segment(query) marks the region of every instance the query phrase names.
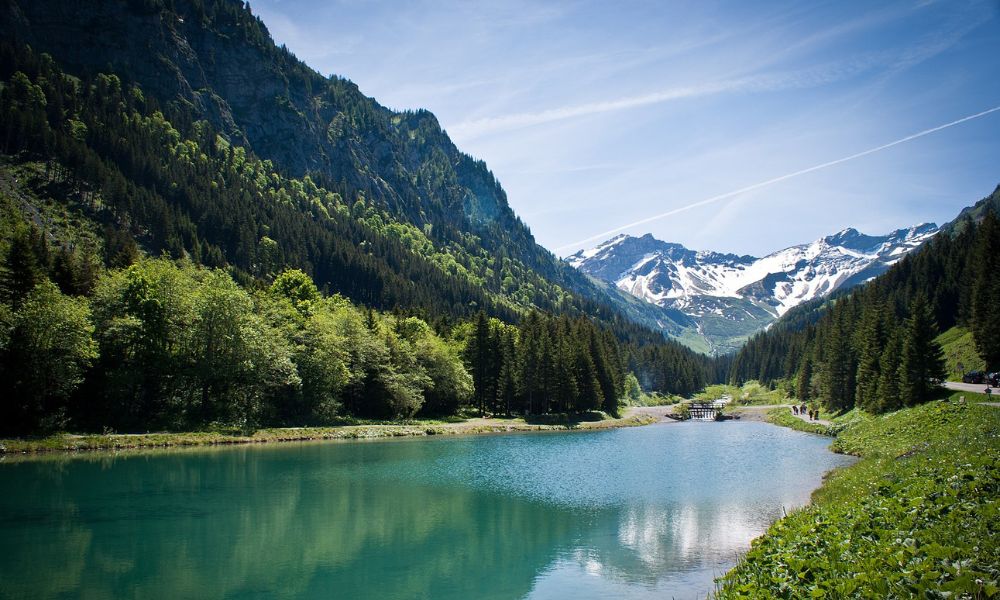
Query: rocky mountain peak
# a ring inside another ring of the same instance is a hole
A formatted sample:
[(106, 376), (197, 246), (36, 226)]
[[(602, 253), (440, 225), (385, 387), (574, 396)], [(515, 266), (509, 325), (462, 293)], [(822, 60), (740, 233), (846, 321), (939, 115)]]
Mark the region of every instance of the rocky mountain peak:
[(569, 264), (593, 277), (604, 280), (636, 297), (663, 308), (679, 310), (697, 323), (697, 334), (712, 338), (720, 348), (738, 344), (747, 336), (761, 329), (796, 305), (866, 281), (880, 274), (939, 230), (933, 222), (894, 231), (882, 236), (867, 235), (854, 228), (848, 228), (810, 243), (783, 249), (762, 258), (709, 251), (692, 251), (679, 244), (661, 241), (648, 234), (638, 237), (619, 235), (591, 249), (578, 252), (566, 259)]

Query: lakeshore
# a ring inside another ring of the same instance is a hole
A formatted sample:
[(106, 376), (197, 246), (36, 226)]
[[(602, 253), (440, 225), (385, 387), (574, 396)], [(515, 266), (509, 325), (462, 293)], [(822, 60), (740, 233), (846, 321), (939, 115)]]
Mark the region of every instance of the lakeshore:
[(444, 435), (474, 435), (531, 432), (606, 429), (647, 425), (662, 421), (670, 406), (658, 407), (637, 407), (626, 409), (620, 418), (607, 418), (599, 420), (586, 420), (569, 417), (560, 420), (546, 418), (543, 422), (534, 422), (519, 418), (475, 418), (453, 423), (432, 420), (401, 423), (378, 423), (321, 427), (265, 428), (249, 433), (229, 431), (82, 434), (62, 433), (39, 438), (15, 439), (0, 439), (0, 456), (99, 451), (204, 446), (238, 445), (330, 440), (357, 440)]
[(834, 436), (832, 451), (861, 457), (856, 464), (830, 472), (807, 505), (772, 524), (767, 533), (756, 539), (736, 567), (718, 580), (716, 598), (893, 597), (918, 597), (941, 589), (958, 597), (993, 598), (998, 596), (997, 568), (1000, 563), (1000, 530), (997, 526), (996, 490), (1000, 476), (1000, 414), (982, 394), (956, 393), (946, 398), (878, 417), (853, 410), (833, 419), (830, 427), (800, 420), (783, 408), (768, 409), (768, 422), (804, 431)]
[(326, 598), (332, 589), (344, 597), (432, 598), (703, 598), (711, 591), (714, 577), (734, 566), (738, 554), (784, 512), (806, 504), (826, 472), (854, 460), (828, 451), (829, 440), (759, 423), (686, 421), (653, 426), (509, 435), (453, 435), (432, 439), (415, 437), (354, 442), (317, 442), (84, 453), (50, 453), (0, 463), (0, 486), (11, 492), (0, 498), (1, 579), (12, 598), (80, 597), (250, 597)]

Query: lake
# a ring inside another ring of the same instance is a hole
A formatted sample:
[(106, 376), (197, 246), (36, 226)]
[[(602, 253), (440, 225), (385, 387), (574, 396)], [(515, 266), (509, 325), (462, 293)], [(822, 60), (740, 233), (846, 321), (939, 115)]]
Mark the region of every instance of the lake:
[(705, 598), (713, 583), (783, 511), (805, 504), (825, 472), (853, 460), (828, 451), (829, 439), (755, 422), (685, 423), (598, 431), (457, 437), (341, 443), (320, 442), (18, 460), (0, 464), (0, 598), (179, 598)]

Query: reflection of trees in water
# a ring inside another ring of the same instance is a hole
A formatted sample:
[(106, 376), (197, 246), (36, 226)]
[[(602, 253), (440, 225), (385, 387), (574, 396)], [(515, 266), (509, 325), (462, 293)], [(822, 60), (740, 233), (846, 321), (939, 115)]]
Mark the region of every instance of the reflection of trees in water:
[[(606, 433), (344, 444), (312, 444), (188, 451), (110, 458), (29, 462), (0, 467), (0, 588), (28, 597), (77, 596), (110, 597), (233, 597), (257, 595), (404, 597), (522, 597), (554, 569), (598, 575), (612, 588), (619, 582), (660, 589), (678, 572), (714, 571), (728, 562), (796, 497), (809, 498), (803, 482), (819, 478), (824, 462), (801, 459), (811, 439), (766, 426), (723, 428), (710, 425)], [(760, 485), (761, 465), (767, 465), (767, 486)], [(696, 460), (699, 469), (679, 468)]]
[(31, 485), (21, 497), (45, 501), (29, 512), (42, 524), (27, 519), (2, 524), (0, 575), (4, 588), (32, 597), (50, 597), (63, 593), (88, 597), (215, 597), (266, 594), (297, 596), (380, 597), (483, 597), (484, 581), (497, 597), (523, 597), (537, 572), (550, 562), (576, 526), (570, 513), (524, 501), (477, 493), (455, 486), (404, 485), (337, 476), (337, 467), (325, 472), (310, 460), (275, 460), (274, 456), (252, 450), (118, 460), (113, 472), (103, 471), (100, 462), (77, 463), (64, 471), (55, 463), (23, 464), (17, 481)]

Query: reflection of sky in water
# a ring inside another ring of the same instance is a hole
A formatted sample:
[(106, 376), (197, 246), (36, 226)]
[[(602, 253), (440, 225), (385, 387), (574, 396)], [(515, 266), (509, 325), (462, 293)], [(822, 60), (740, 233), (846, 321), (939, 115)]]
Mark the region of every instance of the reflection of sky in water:
[(805, 503), (824, 472), (851, 459), (826, 451), (828, 440), (758, 423), (687, 423), (596, 432), (489, 436), (344, 444), (296, 444), (134, 456), (0, 465), (0, 553), (0, 596), (39, 598), (60, 596), (131, 597), (324, 598), (330, 597), (429, 598), (704, 598), (713, 582), (782, 511)]
[(588, 514), (613, 514), (616, 531), (589, 528), (590, 535), (563, 549), (557, 559), (536, 577), (530, 598), (673, 597), (704, 597), (712, 590), (712, 578), (725, 572), (757, 536), (786, 511), (807, 503), (812, 490), (819, 486), (823, 473), (852, 460), (827, 451), (829, 440), (759, 423), (688, 423), (627, 430), (536, 436), (505, 436), (447, 441), (448, 450), (430, 460), (415, 460), (405, 465), (386, 465), (372, 476), (408, 479), (416, 483), (469, 487), (495, 494), (510, 495), (563, 508), (586, 520)]

